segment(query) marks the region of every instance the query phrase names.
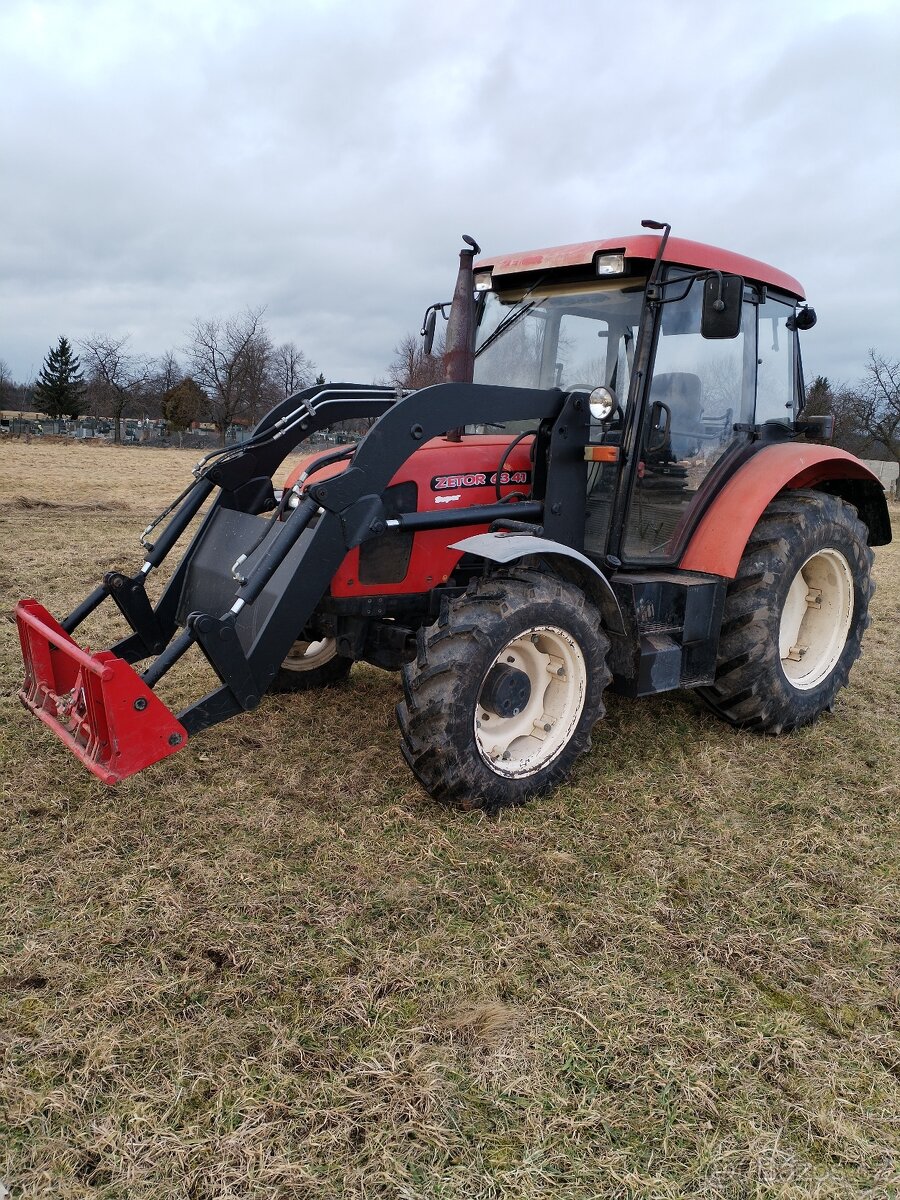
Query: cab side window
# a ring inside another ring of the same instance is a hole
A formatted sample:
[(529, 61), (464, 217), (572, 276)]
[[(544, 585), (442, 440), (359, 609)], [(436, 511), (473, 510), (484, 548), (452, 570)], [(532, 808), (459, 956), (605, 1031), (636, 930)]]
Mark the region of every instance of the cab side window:
[(795, 335), (786, 325), (794, 310), (792, 306), (770, 296), (758, 309), (758, 368), (755, 423), (762, 424), (770, 421), (789, 422), (793, 420), (795, 397), (794, 381), (796, 376), (795, 359)]

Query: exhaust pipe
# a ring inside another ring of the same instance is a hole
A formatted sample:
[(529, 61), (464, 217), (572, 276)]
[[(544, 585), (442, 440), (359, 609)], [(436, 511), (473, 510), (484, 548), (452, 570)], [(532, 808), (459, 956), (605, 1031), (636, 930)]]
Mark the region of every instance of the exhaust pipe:
[(466, 246), (459, 254), (459, 269), (447, 328), (443, 360), (444, 382), (472, 383), (474, 374), (475, 312), (473, 263), (475, 255), (480, 253), (480, 247), (471, 236), (462, 235)]

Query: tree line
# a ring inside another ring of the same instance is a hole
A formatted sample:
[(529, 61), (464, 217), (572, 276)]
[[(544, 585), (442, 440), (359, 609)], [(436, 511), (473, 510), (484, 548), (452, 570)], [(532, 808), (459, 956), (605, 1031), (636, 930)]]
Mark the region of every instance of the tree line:
[(807, 389), (807, 414), (831, 415), (834, 420), (833, 443), (859, 456), (900, 462), (900, 360), (892, 360), (873, 349), (869, 353), (863, 377), (853, 385), (831, 383), (826, 377), (818, 376)]
[[(249, 309), (226, 319), (194, 320), (187, 344), (179, 353), (171, 350), (156, 358), (131, 351), (130, 337), (94, 334), (77, 342), (77, 351), (64, 335), (48, 352), (37, 380), (30, 384), (16, 383), (0, 358), (0, 408), (46, 413), (52, 420), (75, 419), (88, 414), (112, 420), (114, 439), (120, 440), (123, 419), (138, 417), (165, 421), (174, 432), (189, 429), (195, 422), (210, 422), (223, 436), (234, 424), (252, 425), (278, 401), (314, 383), (325, 384), (325, 377), (293, 341), (275, 345), (262, 321), (264, 309)], [(385, 380), (403, 390), (439, 383), (443, 375), (440, 344), (433, 355), (425, 355), (421, 338), (410, 332), (397, 343)]]
[[(122, 418), (139, 416), (165, 420), (176, 432), (201, 421), (213, 423), (223, 437), (234, 424), (254, 425), (267, 410), (287, 395), (325, 379), (307, 355), (292, 341), (275, 345), (263, 323), (263, 308), (249, 308), (227, 319), (195, 320), (181, 358), (172, 349), (157, 359), (131, 351), (130, 338), (96, 334), (78, 341), (79, 356), (64, 336), (48, 353), (37, 381), (32, 386), (14, 383), (6, 364), (0, 359), (0, 407), (24, 409), (29, 406), (55, 419), (91, 413), (113, 419), (115, 438), (120, 438)], [(807, 413), (834, 417), (834, 444), (859, 456), (900, 461), (900, 362), (872, 349), (861, 377), (855, 384), (834, 383), (818, 375), (807, 389)], [(396, 344), (386, 380), (400, 389), (421, 388), (441, 381), (443, 374), (440, 345), (433, 355), (425, 355), (420, 337), (410, 332)]]
[(164, 421), (175, 431), (187, 429), (196, 422), (211, 422), (223, 437), (234, 424), (252, 425), (279, 400), (324, 378), (306, 354), (293, 341), (275, 344), (263, 322), (263, 308), (249, 308), (227, 319), (195, 319), (186, 346), (179, 353), (172, 349), (157, 358), (132, 351), (129, 336), (94, 334), (77, 341), (77, 351), (64, 335), (48, 352), (36, 381), (30, 385), (15, 383), (5, 363), (0, 360), (0, 406), (24, 411), (28, 407), (55, 420), (77, 418), (90, 413), (112, 420), (114, 439), (120, 440), (123, 419), (131, 416)]

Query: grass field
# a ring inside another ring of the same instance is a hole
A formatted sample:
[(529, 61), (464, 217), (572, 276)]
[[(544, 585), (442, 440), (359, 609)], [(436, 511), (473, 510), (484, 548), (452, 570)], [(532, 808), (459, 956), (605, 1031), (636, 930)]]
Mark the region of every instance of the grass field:
[[(0, 1005), (0, 1177), (15, 1198), (373, 1198), (556, 1200), (597, 1197), (887, 1197), (900, 1194), (900, 715), (900, 547), (876, 552), (878, 590), (864, 654), (832, 716), (788, 738), (762, 739), (722, 726), (688, 693), (635, 702), (615, 698), (571, 784), (549, 799), (493, 819), (444, 811), (423, 795), (401, 761), (393, 715), (398, 679), (358, 666), (346, 688), (308, 697), (270, 697), (257, 711), (204, 733), (169, 760), (110, 791), (96, 782), (14, 698), (21, 670), (10, 610), (19, 596), (36, 596), (61, 616), (110, 568), (139, 563), (136, 533), (182, 485), (196, 453), (33, 443), (0, 444), (3, 629)], [(200, 691), (202, 667), (183, 674), (178, 689)]]

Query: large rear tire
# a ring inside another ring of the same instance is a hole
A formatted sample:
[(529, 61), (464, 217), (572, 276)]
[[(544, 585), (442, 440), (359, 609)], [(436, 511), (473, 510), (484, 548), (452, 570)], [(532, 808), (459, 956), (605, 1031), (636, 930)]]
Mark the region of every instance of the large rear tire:
[(346, 680), (352, 667), (352, 660), (338, 655), (334, 637), (317, 641), (297, 640), (276, 675), (269, 692), (276, 694), (304, 692), (340, 684)]
[(837, 694), (847, 683), (850, 670), (860, 654), (862, 636), (869, 623), (868, 606), (874, 587), (871, 577), (873, 555), (867, 543), (867, 530), (851, 506), (832, 495), (810, 491), (797, 491), (779, 495), (766, 509), (749, 539), (736, 576), (728, 588), (714, 686), (698, 690), (715, 712), (733, 725), (769, 733), (786, 732), (813, 722), (823, 711), (832, 709)]
[(404, 757), (424, 789), (434, 798), (464, 808), (495, 808), (521, 803), (564, 782), (575, 760), (590, 748), (592, 726), (604, 715), (603, 692), (611, 677), (606, 662), (609, 645), (597, 613), (576, 586), (539, 572), (522, 569), (473, 581), (464, 595), (445, 605), (437, 622), (419, 633), (417, 658), (403, 668), (404, 701), (397, 708)]

